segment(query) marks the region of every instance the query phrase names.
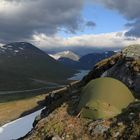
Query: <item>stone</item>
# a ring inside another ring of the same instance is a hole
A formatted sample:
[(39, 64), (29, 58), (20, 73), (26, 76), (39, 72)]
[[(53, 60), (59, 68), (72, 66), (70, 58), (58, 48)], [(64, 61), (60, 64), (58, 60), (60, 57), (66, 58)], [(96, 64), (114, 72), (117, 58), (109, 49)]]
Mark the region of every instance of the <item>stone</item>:
[(57, 135), (53, 137), (52, 136), (52, 140), (63, 140)]
[(121, 134), (118, 132), (116, 132), (114, 136), (114, 138), (116, 138)]
[(140, 45), (131, 45), (126, 48), (122, 50), (122, 54), (127, 58), (131, 58), (136, 60), (139, 59), (140, 59)]

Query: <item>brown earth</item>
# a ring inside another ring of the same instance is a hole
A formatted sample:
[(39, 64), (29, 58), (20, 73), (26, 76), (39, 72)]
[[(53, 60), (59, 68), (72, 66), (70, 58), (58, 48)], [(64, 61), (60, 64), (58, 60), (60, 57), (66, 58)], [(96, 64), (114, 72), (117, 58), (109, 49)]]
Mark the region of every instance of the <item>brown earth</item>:
[(20, 116), (24, 116), (24, 111), (25, 112), (26, 112), (25, 114), (28, 114), (42, 107), (43, 106), (39, 103), (43, 102), (44, 98), (45, 100), (46, 95), (44, 94), (45, 95), (40, 95), (35, 97), (29, 98), (31, 99), (26, 99), (15, 101), (8, 102), (4, 103), (0, 103), (0, 125), (2, 125), (6, 123), (16, 119), (20, 117)]

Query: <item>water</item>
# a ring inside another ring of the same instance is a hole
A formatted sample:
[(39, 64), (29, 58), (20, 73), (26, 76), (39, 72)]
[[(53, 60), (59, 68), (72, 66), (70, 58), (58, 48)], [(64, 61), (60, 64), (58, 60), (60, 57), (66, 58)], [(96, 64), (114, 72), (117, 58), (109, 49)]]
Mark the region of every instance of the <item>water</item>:
[(20, 118), (16, 120), (6, 124), (1, 127), (0, 128), (0, 140), (9, 140), (16, 139), (22, 137), (28, 133), (32, 128), (32, 125), (34, 121), (35, 117), (41, 113), (42, 109), (40, 110), (35, 112), (31, 114), (24, 117)]
[(79, 70), (79, 73), (75, 74), (74, 76), (68, 79), (69, 80), (82, 80), (83, 77), (89, 73), (89, 70)]

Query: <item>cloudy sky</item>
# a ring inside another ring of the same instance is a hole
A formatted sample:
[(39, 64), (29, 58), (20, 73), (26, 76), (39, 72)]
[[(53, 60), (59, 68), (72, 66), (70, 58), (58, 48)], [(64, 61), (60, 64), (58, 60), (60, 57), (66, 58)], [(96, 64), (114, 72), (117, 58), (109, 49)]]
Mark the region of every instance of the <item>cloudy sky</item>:
[(0, 44), (3, 44), (16, 41), (27, 41), (32, 43), (36, 45), (41, 48), (53, 48), (80, 47), (123, 47), (129, 45), (129, 44), (140, 43), (140, 0), (0, 0)]

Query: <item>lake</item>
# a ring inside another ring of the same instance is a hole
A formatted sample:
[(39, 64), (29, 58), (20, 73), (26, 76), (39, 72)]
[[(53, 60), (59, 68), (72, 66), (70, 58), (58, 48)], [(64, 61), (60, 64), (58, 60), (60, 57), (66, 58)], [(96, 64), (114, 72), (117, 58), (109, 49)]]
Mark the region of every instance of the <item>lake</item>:
[(79, 72), (72, 77), (67, 80), (80, 80), (78, 81), (82, 80), (83, 77), (89, 73), (89, 70), (79, 70)]

